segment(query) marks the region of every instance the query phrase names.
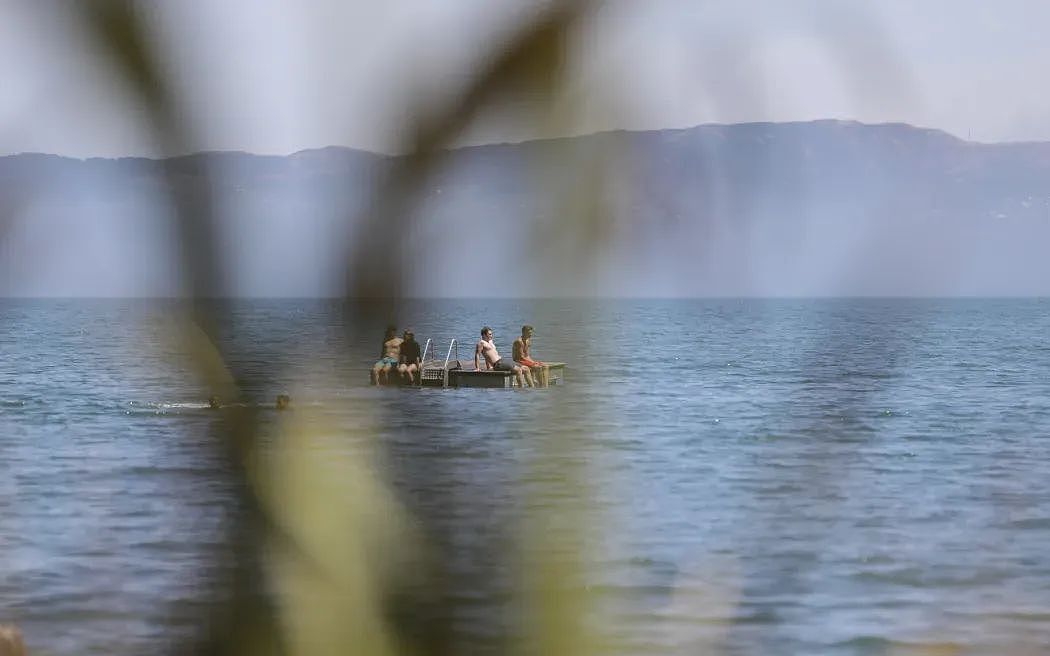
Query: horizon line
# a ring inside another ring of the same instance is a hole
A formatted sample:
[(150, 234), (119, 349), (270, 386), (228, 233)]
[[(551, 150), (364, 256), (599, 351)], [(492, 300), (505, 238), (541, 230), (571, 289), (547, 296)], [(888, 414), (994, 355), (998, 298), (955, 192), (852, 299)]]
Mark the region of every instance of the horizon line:
[[(981, 141), (963, 138), (945, 129), (918, 125), (902, 121), (866, 122), (853, 119), (830, 118), (784, 121), (747, 121), (732, 123), (716, 122), (702, 123), (689, 126), (645, 129), (618, 128), (552, 137), (541, 137), (517, 140), (490, 141), (460, 145), (439, 149), (448, 152), (479, 148), (533, 144), (617, 134), (645, 134), (665, 132), (683, 132), (708, 128), (723, 128), (761, 126), (791, 126), (821, 124), (845, 124), (870, 128), (893, 127), (905, 127), (919, 131), (940, 133), (965, 144), (988, 146), (1050, 144), (1050, 140), (1027, 140)], [(139, 155), (93, 156), (81, 157), (36, 151), (24, 151), (0, 155), (0, 159), (9, 157), (30, 156), (56, 157), (83, 162), (94, 160), (144, 160), (158, 162), (195, 156), (231, 154), (258, 157), (288, 158), (303, 154), (335, 149), (365, 153), (379, 157), (394, 158), (404, 157), (409, 153), (386, 153), (353, 146), (331, 144), (322, 146), (310, 147), (284, 153), (266, 153), (235, 149), (205, 149), (158, 157)]]
[(719, 295), (684, 296), (509, 296), (420, 296), (386, 297), (310, 296), (150, 296), (76, 296), (24, 295), (14, 296), (0, 295), (0, 302), (36, 300), (61, 301), (271, 301), (277, 300), (296, 301), (343, 301), (385, 303), (428, 301), (578, 301), (582, 300), (607, 301), (680, 301), (749, 300), (1050, 300), (1050, 294), (956, 295), (847, 294), (843, 295)]

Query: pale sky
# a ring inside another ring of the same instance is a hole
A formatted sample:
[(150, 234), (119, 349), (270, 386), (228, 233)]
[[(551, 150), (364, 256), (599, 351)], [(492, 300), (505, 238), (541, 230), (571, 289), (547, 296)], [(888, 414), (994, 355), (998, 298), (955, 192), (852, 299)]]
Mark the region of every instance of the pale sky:
[[(653, 129), (701, 124), (834, 118), (874, 122), (906, 122), (981, 141), (1050, 140), (1050, 90), (1040, 78), (1050, 54), (1050, 3), (1016, 0), (991, 3), (975, 0), (794, 1), (625, 0), (601, 3), (573, 39), (563, 113), (541, 128), (504, 115), (486, 116), (465, 137), (470, 142), (517, 140), (554, 133), (584, 133), (613, 128)], [(156, 0), (143, 4), (156, 31), (155, 42), (176, 81), (200, 149), (282, 154), (330, 144), (389, 152), (400, 149), (403, 122), (420, 108), (456, 93), (511, 26), (534, 11), (536, 4), (517, 0), (425, 0), (383, 3), (330, 0), (296, 3), (269, 0)], [(0, 154), (36, 151), (81, 157), (158, 154), (136, 104), (80, 34), (64, 3), (0, 0)]]

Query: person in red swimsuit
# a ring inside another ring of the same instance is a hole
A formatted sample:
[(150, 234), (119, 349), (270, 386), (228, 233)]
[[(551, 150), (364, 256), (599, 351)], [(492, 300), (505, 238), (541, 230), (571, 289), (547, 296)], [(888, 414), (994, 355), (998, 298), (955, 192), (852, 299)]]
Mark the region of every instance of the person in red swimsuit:
[(537, 379), (542, 387), (549, 387), (549, 368), (541, 361), (533, 360), (530, 356), (531, 339), (534, 333), (533, 327), (529, 325), (523, 325), (521, 331), (521, 336), (514, 341), (513, 347), (512, 359), (520, 365), (535, 371)]

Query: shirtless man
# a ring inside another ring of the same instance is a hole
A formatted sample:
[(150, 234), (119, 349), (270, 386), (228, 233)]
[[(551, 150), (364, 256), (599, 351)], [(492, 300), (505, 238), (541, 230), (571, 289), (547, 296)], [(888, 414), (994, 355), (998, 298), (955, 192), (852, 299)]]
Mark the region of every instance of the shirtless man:
[(400, 346), (403, 340), (395, 335), (397, 331), (395, 326), (388, 326), (385, 335), (383, 344), (381, 350), (381, 359), (377, 361), (373, 367), (372, 373), (373, 381), (376, 386), (388, 382), (390, 371), (397, 366), (400, 355)]
[(512, 353), (513, 360), (518, 364), (527, 368), (530, 372), (534, 371), (542, 387), (549, 387), (549, 368), (545, 363), (531, 359), (530, 354), (531, 342), (531, 338), (534, 333), (533, 327), (529, 325), (523, 325), (521, 331), (521, 336), (513, 342)]
[(476, 345), (474, 361), (475, 370), (481, 371), (481, 363), (484, 362), (485, 368), (497, 371), (510, 371), (514, 373), (520, 387), (524, 388), (526, 378), (531, 386), (535, 386), (529, 369), (516, 364), (512, 361), (501, 358), (494, 344), (492, 329), (486, 326), (481, 331), (481, 338)]

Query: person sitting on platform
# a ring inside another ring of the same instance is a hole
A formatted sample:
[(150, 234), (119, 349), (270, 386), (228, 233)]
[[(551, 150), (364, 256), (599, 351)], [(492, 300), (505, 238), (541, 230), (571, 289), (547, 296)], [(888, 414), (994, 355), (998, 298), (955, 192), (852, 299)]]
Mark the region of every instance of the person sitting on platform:
[(549, 367), (543, 362), (531, 359), (530, 355), (531, 339), (534, 333), (533, 327), (529, 325), (523, 325), (521, 331), (521, 336), (513, 342), (512, 353), (513, 360), (520, 365), (527, 368), (532, 373), (534, 373), (539, 382), (541, 387), (549, 387)]
[(387, 327), (383, 343), (381, 348), (380, 359), (373, 367), (372, 374), (373, 383), (377, 386), (388, 382), (390, 371), (397, 366), (400, 355), (400, 347), (402, 339), (396, 336), (396, 327), (392, 325)]
[(531, 376), (531, 372), (527, 367), (523, 367), (511, 361), (501, 358), (493, 342), (493, 333), (491, 328), (487, 326), (481, 330), (481, 338), (476, 345), (474, 361), (475, 369), (481, 371), (481, 365), (483, 360), (486, 369), (497, 371), (510, 371), (516, 376), (519, 387), (525, 388), (526, 378), (530, 386), (534, 388), (535, 384)]
[(415, 383), (415, 374), (420, 370), (421, 364), (421, 359), (420, 344), (415, 340), (414, 333), (409, 329), (405, 329), (403, 336), (403, 340), (400, 345), (399, 363), (397, 369), (404, 383), (411, 385)]

